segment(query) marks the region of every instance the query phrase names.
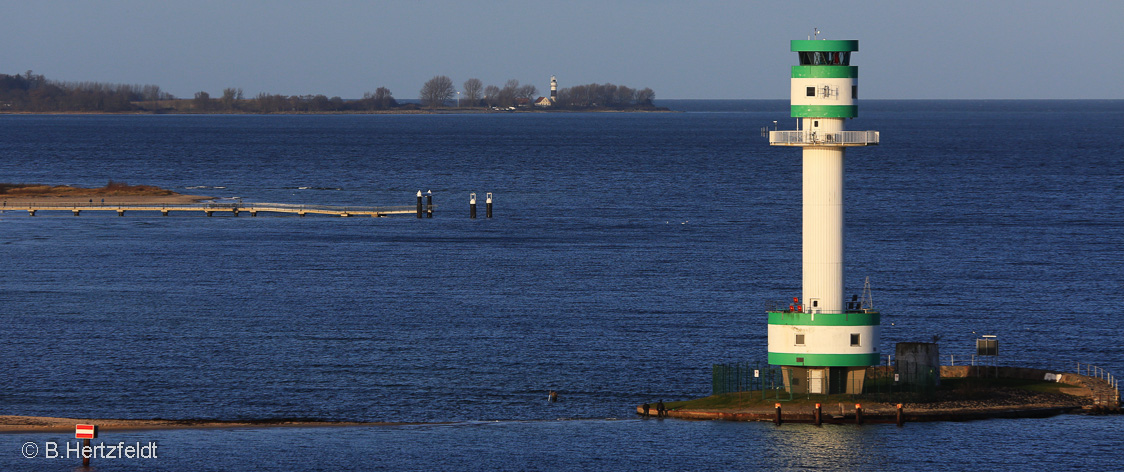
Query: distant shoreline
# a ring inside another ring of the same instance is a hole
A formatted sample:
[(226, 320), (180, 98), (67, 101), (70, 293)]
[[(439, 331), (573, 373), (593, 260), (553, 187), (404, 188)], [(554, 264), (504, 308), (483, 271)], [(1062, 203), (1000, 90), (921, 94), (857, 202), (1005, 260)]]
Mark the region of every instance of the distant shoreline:
[(158, 111), (125, 111), (121, 112), (77, 111), (36, 112), (24, 111), (0, 111), (0, 115), (179, 115), (226, 115), (249, 116), (289, 115), (432, 115), (439, 114), (443, 115), (462, 114), (526, 114), (549, 113), (682, 113), (678, 111), (665, 108), (657, 109), (595, 109), (573, 110), (569, 109), (547, 110), (540, 109), (532, 110), (497, 110), (473, 108), (453, 108), (449, 109), (400, 109), (357, 111), (298, 111), (267, 113), (256, 113), (240, 111), (204, 112)]

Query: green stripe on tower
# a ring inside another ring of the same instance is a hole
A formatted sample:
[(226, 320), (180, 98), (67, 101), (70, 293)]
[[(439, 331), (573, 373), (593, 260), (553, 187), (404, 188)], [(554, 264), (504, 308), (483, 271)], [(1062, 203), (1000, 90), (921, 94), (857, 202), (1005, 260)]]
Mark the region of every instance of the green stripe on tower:
[(792, 52), (803, 52), (807, 51), (818, 52), (839, 52), (858, 51), (858, 40), (791, 40), (790, 44)]
[[(848, 367), (880, 365), (880, 353), (856, 354), (805, 354), (768, 352), (768, 364), (773, 365), (806, 366), (833, 367)], [(798, 358), (803, 360), (798, 362)]]
[(773, 325), (823, 326), (875, 326), (880, 325), (880, 313), (875, 312), (869, 313), (857, 313), (829, 314), (821, 313), (813, 314), (809, 313), (773, 312), (768, 312), (768, 324)]
[(805, 65), (792, 66), (792, 78), (858, 78), (858, 70), (857, 66), (843, 66), (821, 65), (817, 66)]
[(791, 105), (791, 117), (828, 118), (852, 118), (857, 117), (857, 105)]

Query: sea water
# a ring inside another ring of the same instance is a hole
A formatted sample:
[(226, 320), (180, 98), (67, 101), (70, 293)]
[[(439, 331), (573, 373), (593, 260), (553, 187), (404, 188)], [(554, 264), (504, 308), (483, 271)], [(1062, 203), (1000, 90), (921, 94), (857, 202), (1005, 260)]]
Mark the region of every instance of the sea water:
[[(0, 212), (0, 414), (115, 418), (359, 420), (410, 424), (374, 427), (107, 432), (96, 441), (158, 441), (160, 458), (97, 462), (103, 470), (374, 469), (586, 470), (820, 468), (826, 469), (1015, 467), (1040, 463), (1108, 469), (1118, 462), (1120, 417), (1082, 417), (857, 427), (822, 427), (636, 419), (635, 404), (707, 396), (711, 363), (765, 360), (765, 305), (800, 295), (800, 155), (796, 148), (769, 147), (761, 127), (793, 128), (783, 101), (668, 102), (687, 113), (316, 116), (0, 116), (0, 181), (101, 186), (110, 180), (224, 198), (291, 204), (413, 205), (417, 190), (434, 192), (434, 219), (241, 216), (130, 214)], [(858, 294), (869, 276), (875, 307), (883, 311), (882, 354), (891, 354), (895, 342), (939, 340), (945, 361), (968, 362), (977, 336), (998, 335), (1002, 363), (1073, 372), (1078, 362), (1124, 373), (1119, 331), (1124, 175), (1120, 168), (1122, 101), (869, 101), (846, 128), (880, 130), (881, 145), (846, 152), (846, 289)], [(77, 461), (23, 458), (19, 447), (26, 442), (66, 441), (69, 434), (0, 434), (0, 469), (70, 470)], [(495, 218), (483, 218), (484, 193), (494, 193)], [(480, 219), (468, 219), (469, 192), (478, 194)], [(559, 391), (560, 403), (545, 402), (550, 390)]]

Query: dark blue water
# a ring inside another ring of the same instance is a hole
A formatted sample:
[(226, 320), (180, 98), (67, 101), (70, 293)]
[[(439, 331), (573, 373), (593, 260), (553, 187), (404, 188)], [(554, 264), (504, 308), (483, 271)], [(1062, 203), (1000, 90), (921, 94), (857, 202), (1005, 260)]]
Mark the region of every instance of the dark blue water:
[[(1000, 453), (1005, 460), (1105, 464), (1087, 456), (1027, 446), (1031, 441), (1060, 447), (1061, 436), (1114, 454), (1121, 422), (1114, 418), (1064, 418), (882, 428), (775, 429), (759, 425), (634, 420), (630, 409), (639, 402), (707, 395), (710, 363), (765, 358), (765, 304), (800, 294), (800, 158), (798, 149), (768, 147), (759, 128), (789, 121), (785, 109), (768, 100), (712, 106), (717, 112), (610, 114), (315, 116), (0, 116), (0, 181), (101, 186), (110, 180), (262, 202), (358, 205), (413, 205), (416, 190), (433, 190), (436, 218), (192, 217), (0, 214), (0, 413), (79, 417), (260, 419), (285, 418), (455, 423), (451, 425), (334, 429), (141, 432), (129, 436), (161, 442), (169, 453), (156, 462), (122, 462), (112, 467), (253, 469), (260, 447), (286, 445), (263, 464), (269, 468), (357, 467), (376, 456), (375, 468), (648, 469), (871, 468), (892, 462), (907, 470)], [(959, 102), (869, 101), (847, 129), (880, 129), (881, 146), (847, 151), (847, 284), (856, 294), (869, 275), (876, 307), (884, 311), (883, 354), (897, 342), (941, 339), (942, 354), (967, 354), (978, 334), (998, 334), (1005, 363), (1071, 370), (1080, 361), (1124, 373), (1124, 354), (1119, 347), (1124, 174), (1119, 168), (1124, 101)], [(52, 435), (0, 435), (0, 466), (63, 468), (62, 463), (22, 459), (18, 444)], [(468, 192), (495, 192), (496, 218), (468, 220)], [(562, 403), (544, 402), (549, 390), (559, 390)]]

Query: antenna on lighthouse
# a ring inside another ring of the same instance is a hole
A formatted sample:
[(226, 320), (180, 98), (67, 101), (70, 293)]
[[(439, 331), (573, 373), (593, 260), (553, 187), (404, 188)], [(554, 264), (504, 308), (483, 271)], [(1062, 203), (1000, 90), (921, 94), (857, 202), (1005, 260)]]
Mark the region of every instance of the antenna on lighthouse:
[(865, 279), (861, 304), (861, 309), (873, 309), (873, 303), (871, 291), (871, 287), (868, 275)]

